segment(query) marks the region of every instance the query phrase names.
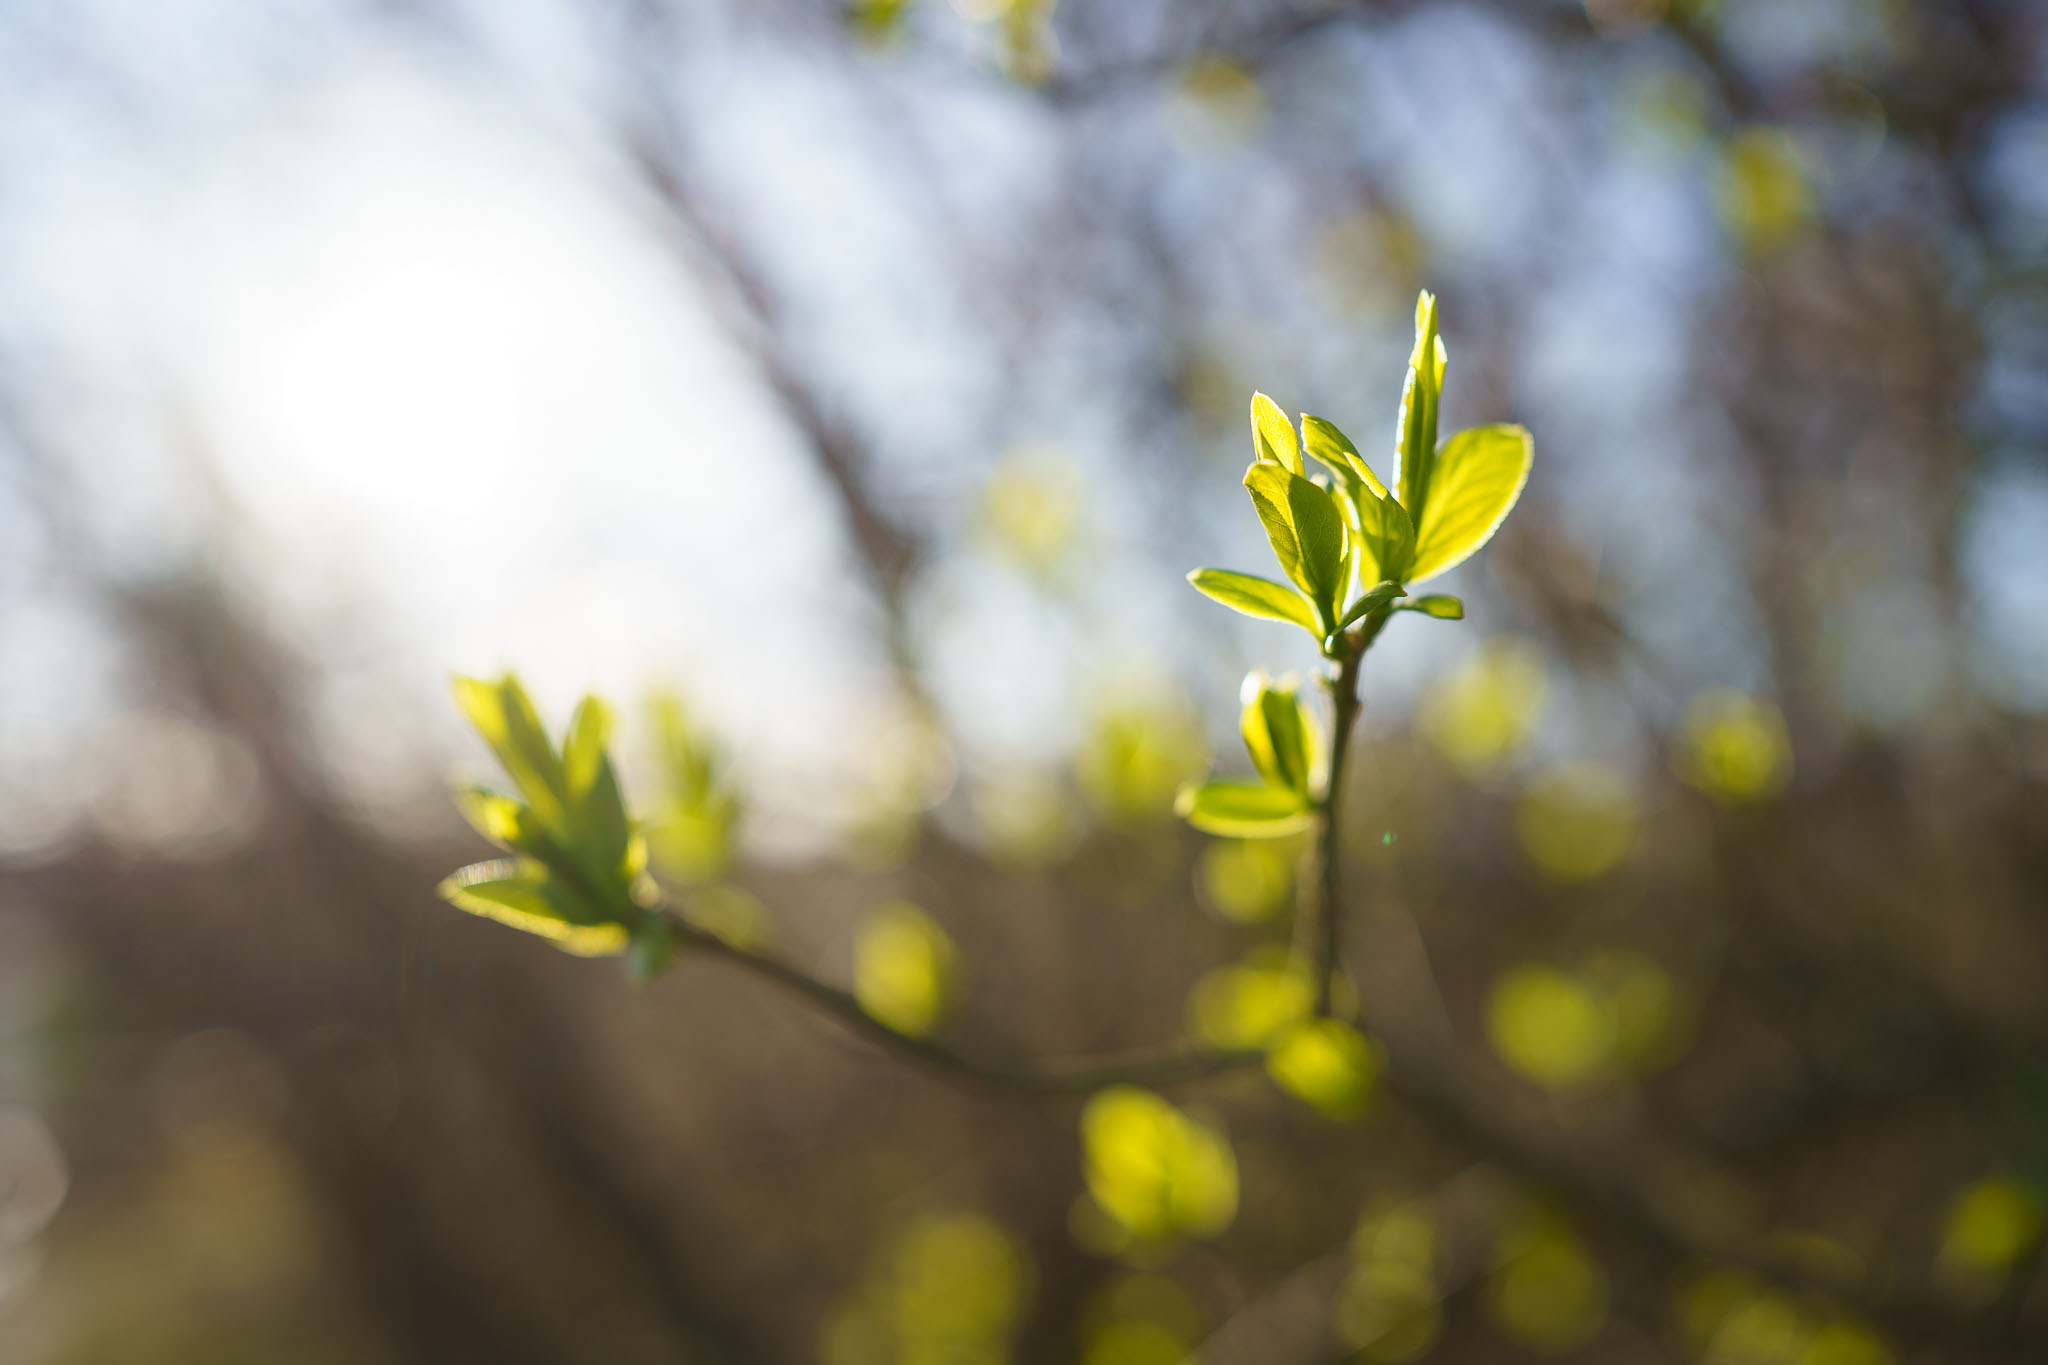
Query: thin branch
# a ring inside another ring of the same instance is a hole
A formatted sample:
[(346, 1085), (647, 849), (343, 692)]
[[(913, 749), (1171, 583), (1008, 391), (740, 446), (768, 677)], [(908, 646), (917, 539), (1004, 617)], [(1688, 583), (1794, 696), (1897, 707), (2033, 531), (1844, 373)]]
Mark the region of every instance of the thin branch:
[[(1311, 961), (1315, 992), (1314, 1014), (1321, 1019), (1331, 1014), (1335, 978), (1340, 959), (1340, 816), (1345, 777), (1345, 764), (1353, 728), (1361, 708), (1359, 678), (1364, 655), (1377, 631), (1377, 623), (1344, 637), (1335, 672), (1323, 678), (1332, 701), (1333, 721), (1326, 792), (1320, 805), (1317, 847), (1319, 886), (1314, 907)], [(1383, 611), (1376, 618), (1383, 623)]]
[(1363, 659), (1391, 615), (1384, 606), (1367, 614), (1356, 627), (1339, 637), (1338, 650), (1331, 656), (1337, 668), (1322, 679), (1331, 697), (1333, 713), (1332, 736), (1325, 793), (1318, 810), (1316, 891), (1312, 902), (1304, 901), (1299, 942), (1306, 940), (1315, 995), (1314, 1016), (1324, 1019), (1332, 1013), (1335, 977), (1341, 964), (1340, 853), (1341, 800), (1345, 783), (1345, 767), (1353, 729), (1362, 708), (1359, 686)]
[(786, 962), (739, 948), (669, 912), (677, 939), (684, 946), (729, 963), (802, 998), (856, 1034), (927, 1067), (1000, 1090), (1039, 1096), (1084, 1093), (1119, 1084), (1160, 1087), (1184, 1083), (1259, 1064), (1264, 1054), (1255, 1050), (1223, 1050), (1183, 1044), (1150, 1050), (1049, 1062), (1012, 1061), (973, 1056), (935, 1040), (903, 1034), (872, 1016), (851, 992), (824, 982)]

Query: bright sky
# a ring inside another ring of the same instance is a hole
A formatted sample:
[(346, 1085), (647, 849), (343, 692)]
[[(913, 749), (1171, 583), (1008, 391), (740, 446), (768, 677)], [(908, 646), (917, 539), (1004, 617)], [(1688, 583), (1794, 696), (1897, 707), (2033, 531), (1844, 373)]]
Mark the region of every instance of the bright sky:
[[(176, 559), (195, 539), (274, 608), (287, 631), (337, 670), (320, 697), (339, 766), (372, 785), (418, 763), (420, 736), (395, 720), (408, 709), (447, 717), (433, 744), (456, 740), (441, 684), (446, 672), (517, 668), (558, 716), (587, 688), (629, 705), (655, 682), (682, 683), (758, 772), (818, 778), (864, 756), (881, 682), (832, 507), (745, 367), (710, 327), (686, 280), (556, 139), (398, 57), (343, 66), (291, 101), (281, 127), (155, 148), (136, 165), (84, 127), (65, 130), (97, 156), (92, 181), (39, 157), (27, 179), (41, 194), (38, 214), (15, 217), (17, 269), (78, 356), (145, 389), (107, 394), (83, 435), (79, 473), (94, 493), (93, 517), (129, 563)], [(159, 453), (164, 430), (179, 430), (221, 483), (229, 535)], [(8, 698), (16, 715), (61, 711), (67, 697)]]

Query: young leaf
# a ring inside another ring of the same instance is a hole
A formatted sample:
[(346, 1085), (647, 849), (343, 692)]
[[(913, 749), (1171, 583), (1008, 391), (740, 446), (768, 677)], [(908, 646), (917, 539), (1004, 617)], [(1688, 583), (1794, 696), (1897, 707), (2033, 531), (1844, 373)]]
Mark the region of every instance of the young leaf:
[(1293, 588), (1259, 577), (1221, 569), (1203, 568), (1191, 572), (1186, 578), (1196, 589), (1212, 599), (1244, 614), (1294, 623), (1320, 638), (1314, 607)]
[(563, 764), (567, 792), (578, 827), (578, 853), (588, 879), (601, 888), (623, 890), (635, 873), (624, 867), (632, 840), (632, 829), (607, 747), (612, 730), (611, 711), (596, 696), (585, 696), (573, 715), (563, 748)]
[(583, 697), (572, 718), (563, 744), (563, 765), (568, 792), (572, 799), (579, 802), (597, 779), (599, 767), (604, 762), (612, 728), (612, 713), (595, 695)]
[(1309, 796), (1313, 772), (1320, 749), (1320, 738), (1312, 718), (1292, 687), (1276, 687), (1259, 671), (1247, 676), (1242, 694), (1241, 733), (1254, 766), (1269, 785), (1290, 790), (1305, 801)]
[(1251, 419), (1255, 440), (1255, 457), (1258, 462), (1277, 464), (1296, 475), (1303, 475), (1305, 470), (1297, 436), (1283, 411), (1264, 393), (1255, 393), (1251, 405)]
[(1325, 627), (1334, 621), (1336, 602), (1344, 588), (1347, 528), (1330, 493), (1305, 478), (1270, 463), (1255, 463), (1247, 470), (1244, 480), (1280, 565), (1316, 607), (1318, 627)]
[(1289, 790), (1239, 780), (1219, 779), (1183, 787), (1176, 802), (1176, 813), (1202, 832), (1228, 837), (1245, 838), (1276, 838), (1302, 831), (1312, 824), (1312, 813), (1300, 796)]
[(543, 827), (565, 839), (571, 835), (565, 777), (560, 757), (552, 747), (527, 694), (514, 674), (507, 673), (496, 683), (465, 677), (454, 678), (455, 700), (491, 748), (519, 788)]
[(1386, 487), (1348, 438), (1331, 421), (1309, 414), (1302, 414), (1301, 423), (1307, 453), (1329, 468), (1348, 484), (1360, 481), (1379, 499), (1389, 496)]
[(626, 946), (629, 936), (622, 924), (581, 922), (584, 917), (567, 908), (576, 904), (572, 896), (550, 878), (540, 864), (524, 859), (505, 859), (470, 865), (440, 882), (439, 893), (459, 909), (549, 939), (564, 951), (584, 957), (616, 954)]
[(1437, 330), (1437, 307), (1435, 297), (1425, 290), (1419, 295), (1416, 312), (1416, 339), (1404, 387), (1397, 432), (1398, 499), (1413, 519), (1422, 517), (1432, 485), (1441, 384), (1447, 358)]
[(1450, 620), (1464, 620), (1464, 607), (1460, 598), (1445, 594), (1434, 594), (1420, 597), (1398, 609), (1418, 612), (1437, 619)]
[(1362, 490), (1357, 505), (1360, 521), (1359, 581), (1368, 584), (1384, 581), (1403, 582), (1414, 555), (1415, 535), (1407, 510), (1394, 497), (1375, 497), (1367, 490)]
[(579, 799), (579, 815), (588, 830), (590, 859), (593, 870), (606, 885), (629, 880), (637, 870), (629, 867), (635, 832), (626, 812), (620, 787), (608, 755), (600, 754), (595, 772)]
[(1523, 427), (1505, 424), (1467, 429), (1449, 439), (1438, 454), (1427, 505), (1416, 530), (1417, 550), (1409, 581), (1420, 582), (1455, 566), (1485, 544), (1516, 502), (1526, 482), (1533, 459), (1533, 440)]
[(537, 855), (525, 807), (516, 799), (476, 784), (466, 784), (456, 789), (455, 798), (458, 808), (471, 826), (486, 839), (509, 852)]
[(1337, 630), (1342, 631), (1370, 613), (1383, 607), (1401, 594), (1402, 588), (1400, 584), (1389, 580), (1379, 582), (1354, 601), (1337, 626)]

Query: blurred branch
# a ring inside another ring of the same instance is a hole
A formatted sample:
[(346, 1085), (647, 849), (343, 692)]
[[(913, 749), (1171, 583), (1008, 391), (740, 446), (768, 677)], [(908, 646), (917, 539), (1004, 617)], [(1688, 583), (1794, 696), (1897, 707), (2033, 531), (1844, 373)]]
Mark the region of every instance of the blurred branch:
[(764, 382), (798, 433), (841, 510), (854, 550), (884, 613), (886, 646), (901, 685), (912, 698), (925, 696), (907, 632), (904, 599), (919, 550), (915, 537), (883, 512), (867, 480), (858, 437), (805, 379), (789, 350), (780, 306), (760, 264), (747, 255), (736, 232), (722, 220), (687, 174), (690, 156), (655, 60), (669, 51), (664, 35), (670, 17), (658, 2), (634, 5), (633, 39), (621, 64), (635, 76), (636, 101), (620, 118), (618, 136), (631, 167), (650, 196), (679, 255), (704, 267), (712, 304), (720, 312), (732, 339), (750, 355)]
[(918, 1063), (959, 1078), (1022, 1094), (1047, 1095), (1083, 1093), (1115, 1085), (1164, 1086), (1186, 1082), (1261, 1063), (1261, 1051), (1223, 1050), (1181, 1045), (1148, 1051), (1048, 1063), (1010, 1062), (974, 1057), (946, 1045), (900, 1032), (871, 1016), (852, 993), (826, 983), (785, 962), (738, 948), (670, 912), (669, 917), (680, 944), (730, 963), (804, 999), (855, 1033)]

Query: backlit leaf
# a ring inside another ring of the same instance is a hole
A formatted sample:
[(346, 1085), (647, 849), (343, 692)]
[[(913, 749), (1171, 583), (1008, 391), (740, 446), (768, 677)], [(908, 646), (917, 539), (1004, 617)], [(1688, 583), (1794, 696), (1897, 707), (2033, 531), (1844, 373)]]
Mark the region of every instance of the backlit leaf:
[(1521, 426), (1504, 424), (1467, 429), (1451, 437), (1438, 454), (1426, 505), (1416, 532), (1416, 556), (1408, 581), (1421, 582), (1458, 564), (1486, 543), (1514, 505), (1525, 485), (1533, 458), (1533, 440)]
[(1317, 608), (1319, 626), (1334, 622), (1336, 604), (1346, 585), (1347, 528), (1330, 493), (1312, 482), (1275, 464), (1254, 463), (1243, 478), (1281, 567)]
[(1255, 392), (1251, 406), (1251, 419), (1255, 441), (1255, 454), (1258, 462), (1276, 464), (1296, 475), (1304, 475), (1305, 469), (1297, 435), (1283, 412), (1268, 396)]
[(1389, 494), (1384, 484), (1345, 434), (1332, 423), (1318, 416), (1302, 414), (1302, 430), (1307, 453), (1343, 478), (1347, 475), (1363, 483), (1375, 497), (1384, 498)]
[(572, 717), (563, 745), (563, 766), (568, 791), (572, 799), (579, 800), (597, 779), (599, 768), (605, 758), (613, 725), (610, 709), (596, 696), (585, 696)]
[(499, 759), (545, 828), (564, 838), (570, 833), (565, 773), (528, 696), (516, 676), (508, 673), (495, 683), (459, 676), (452, 683), (457, 703)]
[(604, 956), (624, 950), (629, 933), (620, 923), (589, 923), (590, 913), (564, 888), (549, 878), (540, 864), (524, 859), (506, 859), (470, 865), (447, 877), (438, 888), (440, 894), (459, 909), (549, 939), (563, 950), (581, 956)]
[(1313, 771), (1320, 753), (1320, 737), (1313, 720), (1294, 687), (1277, 685), (1255, 670), (1244, 682), (1240, 730), (1255, 767), (1269, 785), (1289, 789), (1306, 800), (1310, 793)]
[(1296, 792), (1242, 780), (1217, 779), (1183, 787), (1176, 802), (1176, 813), (1202, 832), (1228, 837), (1249, 838), (1275, 838), (1295, 833), (1310, 827), (1313, 812)]
[(1463, 620), (1465, 615), (1462, 600), (1456, 596), (1444, 594), (1433, 594), (1420, 597), (1398, 609), (1420, 613), (1436, 619), (1451, 620)]
[(1377, 497), (1363, 488), (1356, 503), (1360, 527), (1359, 579), (1363, 584), (1384, 581), (1405, 582), (1415, 552), (1415, 532), (1407, 510), (1391, 496)]
[(1445, 351), (1437, 330), (1438, 323), (1436, 298), (1425, 290), (1418, 297), (1416, 312), (1416, 338), (1404, 386), (1396, 437), (1398, 501), (1418, 520), (1426, 509), (1432, 486), (1441, 385), (1446, 363)]
[(1379, 582), (1359, 596), (1347, 610), (1338, 627), (1339, 631), (1345, 629), (1371, 613), (1384, 607), (1401, 594), (1402, 588), (1400, 584), (1391, 580)]
[(457, 806), (468, 822), (481, 836), (509, 852), (538, 854), (532, 837), (534, 833), (525, 808), (517, 799), (475, 784), (466, 784), (457, 788), (455, 795)]
[(1320, 637), (1314, 607), (1293, 588), (1255, 576), (1222, 569), (1204, 568), (1191, 572), (1187, 579), (1196, 589), (1212, 599), (1244, 614), (1293, 623)]

